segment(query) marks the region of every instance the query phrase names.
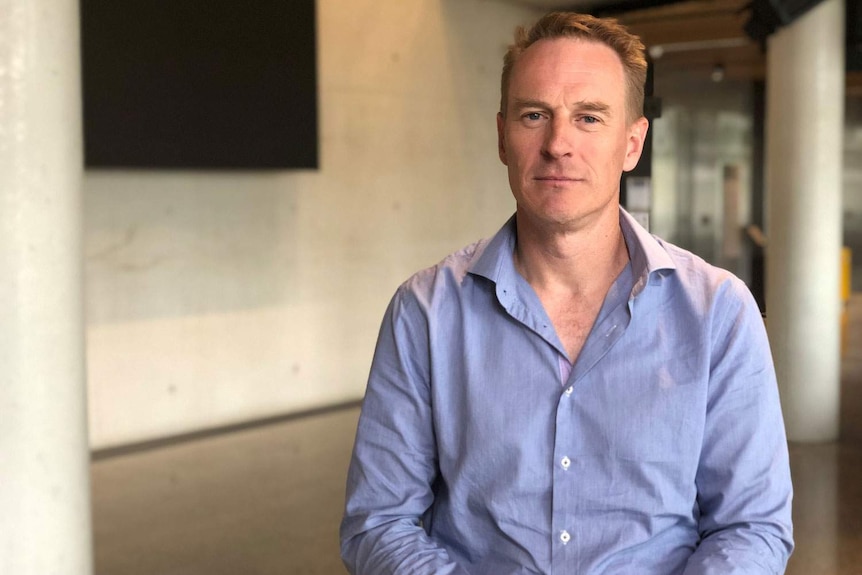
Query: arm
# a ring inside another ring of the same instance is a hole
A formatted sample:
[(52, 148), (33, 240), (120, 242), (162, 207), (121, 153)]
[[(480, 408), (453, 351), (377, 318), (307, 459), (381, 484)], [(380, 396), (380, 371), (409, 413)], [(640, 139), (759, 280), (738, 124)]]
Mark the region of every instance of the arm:
[(347, 484), (346, 508), (341, 527), (341, 553), (345, 564), (353, 575), (409, 574), (414, 575), (467, 575), (449, 557), (446, 551), (427, 535), (419, 520), (434, 501), (432, 485), (437, 476), (437, 457), (430, 401), (428, 330), (426, 318), (414, 295), (402, 286), (390, 304), (381, 327), (361, 414)]
[(774, 370), (764, 327), (758, 310), (747, 288), (736, 280), (717, 308), (712, 337), (713, 346), (704, 442), (697, 477), (700, 543), (688, 563), (685, 575), (782, 574), (792, 549), (791, 505), (792, 493), (787, 447)]

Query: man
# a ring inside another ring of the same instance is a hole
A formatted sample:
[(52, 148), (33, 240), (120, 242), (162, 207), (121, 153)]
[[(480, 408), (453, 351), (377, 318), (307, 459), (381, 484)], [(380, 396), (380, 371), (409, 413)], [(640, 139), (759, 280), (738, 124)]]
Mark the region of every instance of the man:
[(614, 22), (576, 14), (552, 13), (526, 33), (521, 29), (505, 59), (498, 126), (500, 159), (507, 167), (517, 213), (494, 238), (472, 245), (411, 278), (399, 288), (385, 315), (362, 409), (348, 481), (346, 510), (341, 530), (343, 560), (353, 574), (513, 574), (517, 573), (669, 575), (782, 573), (792, 548), (788, 456), (773, 367), (760, 314), (746, 287), (734, 276), (648, 234), (618, 205), (620, 174), (636, 166), (649, 124), (641, 115), (646, 67), (641, 42)]

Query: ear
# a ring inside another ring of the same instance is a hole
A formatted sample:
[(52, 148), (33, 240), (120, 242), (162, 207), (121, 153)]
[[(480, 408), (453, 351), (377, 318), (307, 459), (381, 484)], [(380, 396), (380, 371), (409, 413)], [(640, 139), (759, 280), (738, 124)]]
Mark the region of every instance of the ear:
[(505, 140), (505, 120), (501, 112), (498, 112), (496, 120), (497, 120), (498, 146), (498, 153), (501, 161), (504, 165), (508, 165), (507, 160)]
[(628, 127), (626, 153), (623, 166), (623, 170), (627, 172), (635, 168), (641, 156), (645, 140), (649, 126), (649, 122), (646, 118), (642, 116)]

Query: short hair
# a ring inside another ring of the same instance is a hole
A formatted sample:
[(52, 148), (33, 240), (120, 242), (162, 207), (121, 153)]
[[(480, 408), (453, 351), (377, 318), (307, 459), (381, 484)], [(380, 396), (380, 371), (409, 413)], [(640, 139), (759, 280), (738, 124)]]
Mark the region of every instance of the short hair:
[(604, 44), (615, 51), (621, 60), (626, 80), (626, 104), (628, 121), (632, 122), (643, 115), (644, 89), (647, 72), (647, 64), (644, 52), (645, 48), (639, 37), (631, 33), (615, 19), (599, 18), (589, 15), (570, 12), (552, 12), (539, 19), (528, 31), (523, 27), (517, 27), (515, 34), (515, 42), (509, 47), (504, 59), (501, 83), (501, 113), (505, 116), (507, 103), (510, 77), (514, 65), (523, 52), (533, 44), (541, 39), (570, 38), (581, 39)]

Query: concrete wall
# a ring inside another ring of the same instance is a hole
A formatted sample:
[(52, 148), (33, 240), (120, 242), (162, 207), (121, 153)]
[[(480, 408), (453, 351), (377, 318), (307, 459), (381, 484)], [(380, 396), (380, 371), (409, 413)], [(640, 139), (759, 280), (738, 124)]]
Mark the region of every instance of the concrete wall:
[(496, 230), (514, 209), (503, 166), (497, 160), (494, 116), (498, 107), (500, 59), (516, 25), (534, 19), (539, 13), (501, 2), (474, 0), (353, 0), (348, 6), (335, 0), (318, 0), (318, 18), (321, 169), (307, 172), (227, 172), (89, 171), (85, 178), (85, 226), (88, 368), (91, 443), (94, 448), (110, 447), (361, 398), (380, 319), (393, 290), (413, 271), (435, 263), (447, 253)]

